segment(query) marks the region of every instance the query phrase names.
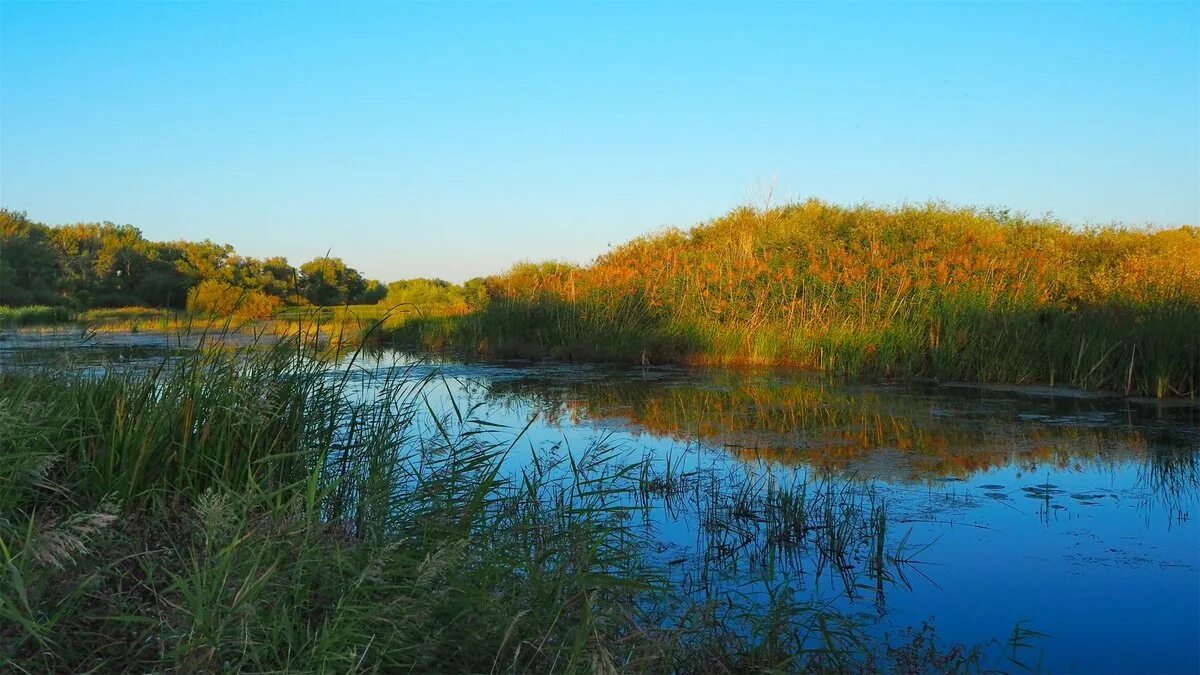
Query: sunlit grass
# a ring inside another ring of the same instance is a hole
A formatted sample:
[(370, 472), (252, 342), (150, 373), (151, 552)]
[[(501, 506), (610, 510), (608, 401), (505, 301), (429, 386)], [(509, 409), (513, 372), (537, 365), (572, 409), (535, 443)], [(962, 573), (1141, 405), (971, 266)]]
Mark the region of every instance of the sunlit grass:
[(1073, 229), (1055, 221), (934, 205), (895, 208), (841, 207), (810, 201), (768, 210), (742, 209), (688, 231), (673, 230), (633, 240), (586, 266), (520, 264), (507, 274), (487, 281), (488, 298), (466, 317), (413, 322), (394, 331), (398, 340), (489, 355), (658, 363), (673, 361), (740, 366), (779, 365), (818, 370), (838, 377), (927, 378), (989, 382), (1062, 384), (1152, 396), (1194, 396), (1200, 384), (1200, 229), (1161, 230), (1108, 228)]

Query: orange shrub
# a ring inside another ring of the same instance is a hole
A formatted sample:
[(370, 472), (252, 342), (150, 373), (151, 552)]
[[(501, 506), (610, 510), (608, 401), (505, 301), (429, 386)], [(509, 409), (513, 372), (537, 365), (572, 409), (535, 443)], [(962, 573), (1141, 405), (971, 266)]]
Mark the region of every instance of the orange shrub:
[(241, 318), (268, 318), (283, 304), (278, 298), (255, 290), (240, 288), (215, 280), (206, 280), (189, 290), (187, 300), (187, 308), (189, 312), (218, 316), (231, 316)]

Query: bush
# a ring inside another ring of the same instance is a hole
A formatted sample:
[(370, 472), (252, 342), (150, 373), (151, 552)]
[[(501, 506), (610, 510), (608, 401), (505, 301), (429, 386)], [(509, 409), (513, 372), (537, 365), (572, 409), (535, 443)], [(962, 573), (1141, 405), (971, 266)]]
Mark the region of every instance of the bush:
[(8, 307), (0, 306), (0, 326), (22, 326), (27, 325), (60, 323), (69, 321), (72, 317), (71, 312), (65, 308), (39, 305), (18, 307)]
[(205, 280), (188, 291), (187, 308), (189, 312), (219, 316), (230, 316), (242, 318), (269, 318), (281, 304), (280, 299), (255, 290), (240, 288), (215, 280)]

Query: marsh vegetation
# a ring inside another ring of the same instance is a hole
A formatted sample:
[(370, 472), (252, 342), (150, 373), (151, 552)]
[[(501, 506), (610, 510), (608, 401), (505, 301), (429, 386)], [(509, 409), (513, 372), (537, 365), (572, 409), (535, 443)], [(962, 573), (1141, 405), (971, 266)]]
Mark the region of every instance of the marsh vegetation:
[(887, 656), (867, 644), (860, 628), (831, 609), (796, 598), (786, 586), (762, 602), (738, 602), (714, 579), (692, 579), (686, 589), (672, 584), (671, 565), (655, 558), (652, 531), (639, 524), (648, 512), (696, 498), (714, 558), (702, 561), (706, 568), (754, 550), (748, 536), (769, 551), (806, 550), (856, 588), (847, 556), (871, 555), (870, 573), (882, 584), (892, 566), (880, 526), (884, 513), (864, 489), (848, 486), (773, 485), (762, 500), (751, 484), (729, 489), (727, 478), (643, 459), (635, 462), (600, 443), (570, 452), (541, 454), (514, 472), (504, 468), (522, 429), (509, 429), (503, 442), (476, 407), (432, 410), (423, 392), (435, 382), (406, 370), (360, 379), (361, 372), (305, 358), (285, 343), (268, 349), (188, 351), (152, 366), (75, 375), (34, 370), (0, 375), (0, 447), (5, 458), (0, 493), (0, 555), (7, 570), (0, 588), (0, 634), (7, 663), (22, 670), (158, 669), (551, 671), (867, 667)]
[[(1195, 558), (1200, 364), (1200, 231), (1068, 227), (1058, 222), (974, 209), (839, 207), (812, 201), (771, 209), (742, 209), (686, 232), (672, 230), (628, 242), (585, 266), (533, 262), (461, 285), (428, 278), (373, 285), (339, 260), (321, 259), (292, 270), (283, 259), (245, 259), (212, 242), (154, 244), (132, 228), (104, 224), (49, 228), (4, 211), (0, 283), (0, 615), (0, 654), (17, 670), (606, 671), (909, 671), (1196, 669), (1187, 645), (1196, 630)], [(1116, 629), (1102, 599), (1116, 593), (1121, 609), (1143, 620)], [(1164, 647), (1153, 655), (1121, 646), (1153, 639)], [(962, 387), (965, 382), (1041, 387)]]
[[(1154, 625), (1160, 639), (1190, 631), (1188, 594), (1161, 595), (1161, 590), (1194, 579), (1196, 561), (1187, 555), (1198, 484), (1195, 409), (1092, 398), (1029, 398), (998, 393), (831, 386), (818, 379), (724, 371), (442, 363), (383, 350), (314, 359), (302, 341), (152, 351), (153, 335), (131, 335), (123, 352), (48, 342), (7, 343), (0, 367), (0, 424), (3, 576), (0, 639), (11, 663), (26, 670), (135, 669), (571, 671), (588, 670), (999, 670), (1132, 665), (1101, 648), (1081, 646), (1108, 629), (1095, 587), (1122, 584), (1143, 595), (1123, 598), (1125, 611), (1158, 619), (1124, 629), (1132, 641)], [(1142, 665), (1187, 666), (1182, 639)], [(1028, 568), (1023, 593), (1008, 592), (1004, 566)], [(1086, 621), (1041, 604), (1050, 594), (1085, 613)], [(1059, 552), (1030, 568), (1025, 549)], [(995, 588), (976, 583), (980, 568), (993, 569)], [(1081, 566), (1087, 575), (1063, 578), (1059, 571)]]
[(671, 230), (626, 242), (583, 268), (564, 264), (521, 265), (487, 282), (488, 302), (464, 316), (409, 322), (395, 332), (403, 343), (495, 356), (550, 357), (569, 360), (799, 367), (840, 377), (913, 378), (983, 382), (1058, 384), (1152, 396), (1195, 396), (1200, 378), (1200, 232), (1195, 228), (1152, 230), (1113, 228), (1072, 229), (1059, 222), (992, 211), (929, 206), (846, 208), (812, 201), (769, 209), (742, 209), (687, 231)]
[[(337, 258), (320, 258), (293, 270), (283, 259), (248, 259), (212, 242), (147, 243), (133, 227), (107, 224), (47, 228), (6, 210), (0, 219), (7, 257), (0, 261), (0, 303), (15, 307), (34, 300), (61, 308), (5, 308), (0, 323), (61, 321), (71, 315), (64, 307), (87, 310), (75, 318), (98, 327), (175, 329), (223, 322), (352, 343), (366, 337), (399, 345), (472, 356), (661, 364), (786, 367), (820, 372), (837, 379), (924, 380), (1061, 385), (1156, 397), (1195, 397), (1200, 377), (1200, 230), (1190, 226), (1167, 230), (1129, 227), (1075, 228), (1049, 218), (1034, 219), (1004, 211), (928, 205), (893, 208), (843, 207), (812, 200), (774, 208), (743, 208), (689, 230), (669, 230), (625, 243), (585, 266), (554, 263), (520, 263), (505, 273), (457, 285), (432, 278), (373, 283)], [(148, 305), (125, 309), (97, 309), (116, 303)]]

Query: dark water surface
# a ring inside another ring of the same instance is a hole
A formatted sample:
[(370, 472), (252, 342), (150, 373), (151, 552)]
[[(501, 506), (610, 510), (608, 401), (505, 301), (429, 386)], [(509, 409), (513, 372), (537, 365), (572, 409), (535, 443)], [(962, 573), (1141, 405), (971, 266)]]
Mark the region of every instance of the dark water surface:
[[(782, 586), (846, 613), (875, 633), (901, 637), (907, 627), (932, 622), (940, 640), (968, 644), (1007, 640), (1017, 625), (1046, 634), (1020, 660), (1056, 672), (1200, 672), (1200, 528), (1195, 519), (1200, 491), (1200, 409), (1192, 402), (1135, 401), (1056, 390), (943, 386), (830, 386), (802, 375), (679, 369), (636, 369), (536, 364), (473, 364), (422, 359), (397, 351), (356, 358), (354, 368), (364, 396), (387, 373), (404, 377), (441, 376), (424, 390), (433, 411), (474, 408), (473, 416), (508, 427), (490, 432), (503, 439), (528, 426), (507, 459), (513, 468), (545, 457), (581, 454), (601, 444), (621, 457), (650, 457), (672, 479), (649, 491), (643, 517), (659, 557), (682, 590), (734, 588), (753, 604)], [(174, 350), (191, 346), (161, 335), (96, 336), (82, 344), (70, 334), (10, 337), (0, 341), (0, 369), (66, 363), (82, 369), (157, 363)], [(801, 527), (772, 515), (787, 510), (777, 495), (799, 490), (838, 516)], [(845, 523), (844, 531), (823, 524)]]

